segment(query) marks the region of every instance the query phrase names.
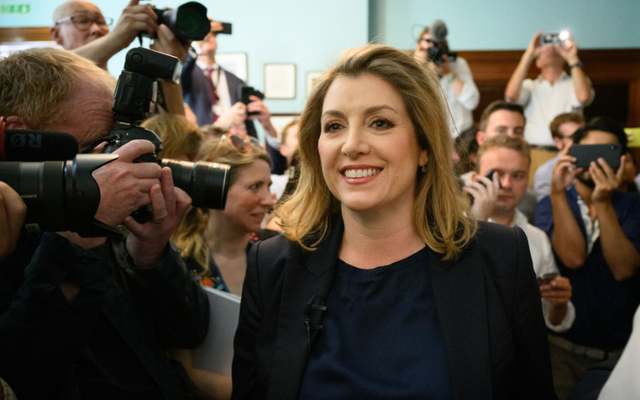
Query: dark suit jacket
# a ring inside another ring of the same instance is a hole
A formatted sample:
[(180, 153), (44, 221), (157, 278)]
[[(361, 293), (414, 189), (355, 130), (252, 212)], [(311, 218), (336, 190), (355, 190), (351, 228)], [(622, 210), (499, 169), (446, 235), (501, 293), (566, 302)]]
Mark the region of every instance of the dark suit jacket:
[[(209, 311), (206, 295), (187, 273), (176, 249), (169, 250), (162, 263), (154, 268), (132, 270), (123, 240), (116, 238), (90, 251), (82, 251), (57, 234), (45, 233), (41, 239), (22, 236), (17, 249), (0, 266), (0, 373), (21, 399), (80, 399), (87, 395), (83, 390), (89, 390), (94, 398), (147, 398), (139, 388), (105, 385), (112, 368), (129, 372), (131, 381), (153, 382), (155, 398), (171, 400), (187, 399), (183, 370), (177, 369), (166, 353), (169, 347), (193, 348), (201, 344), (207, 334)], [(79, 293), (72, 306), (67, 302), (57, 285), (62, 281), (72, 282), (80, 289)]]
[[(193, 58), (190, 55), (185, 62), (181, 76), (184, 101), (189, 105), (196, 116), (198, 125), (201, 126), (211, 124), (213, 120), (212, 101), (207, 79), (200, 67), (198, 67)], [(240, 100), (238, 93), (239, 88), (245, 85), (243, 81), (235, 75), (228, 71), (222, 69), (225, 75), (232, 105)], [(272, 160), (272, 173), (280, 175), (283, 174), (287, 167), (285, 157), (281, 155), (278, 149), (267, 146), (268, 153)], [(253, 121), (248, 119), (245, 123), (248, 136), (257, 137), (256, 129)]]
[[(213, 123), (212, 99), (207, 78), (201, 68), (196, 64), (195, 59), (189, 56), (184, 64), (181, 76), (184, 100), (191, 108), (197, 118), (197, 122), (199, 126), (207, 125)], [(238, 92), (238, 88), (244, 85), (243, 81), (232, 73), (222, 69), (225, 75), (232, 105), (239, 101)], [(256, 137), (256, 131), (252, 121), (246, 121), (248, 135)]]
[[(457, 260), (443, 261), (437, 253), (430, 251), (429, 264), (438, 316), (444, 342), (452, 385), (453, 399), (556, 399), (553, 389), (546, 331), (541, 310), (540, 294), (534, 274), (527, 240), (522, 230), (481, 222), (477, 235)], [(304, 322), (304, 306), (314, 294), (325, 299), (331, 286), (343, 232), (342, 218), (334, 218), (327, 238), (311, 253), (281, 236), (256, 244), (251, 252), (243, 291), (240, 320), (235, 339), (235, 355), (233, 365), (233, 399), (297, 399), (308, 356), (308, 340)], [(321, 324), (321, 313), (312, 313), (312, 327)]]

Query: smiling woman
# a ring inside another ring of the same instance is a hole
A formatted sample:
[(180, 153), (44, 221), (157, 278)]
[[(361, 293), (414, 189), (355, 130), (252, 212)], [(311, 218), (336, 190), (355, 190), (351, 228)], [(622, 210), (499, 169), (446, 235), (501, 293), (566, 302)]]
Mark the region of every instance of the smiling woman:
[(413, 398), (472, 399), (554, 399), (545, 327), (543, 322), (538, 289), (525, 236), (521, 230), (476, 222), (455, 178), (449, 158), (453, 148), (437, 76), (421, 67), (410, 55), (390, 47), (371, 45), (348, 51), (334, 68), (328, 70), (311, 95), (301, 118), (299, 133), (301, 176), (295, 193), (276, 211), (282, 220), (286, 235), (256, 244), (249, 254), (234, 355), (233, 378), (234, 399), (408, 399)]

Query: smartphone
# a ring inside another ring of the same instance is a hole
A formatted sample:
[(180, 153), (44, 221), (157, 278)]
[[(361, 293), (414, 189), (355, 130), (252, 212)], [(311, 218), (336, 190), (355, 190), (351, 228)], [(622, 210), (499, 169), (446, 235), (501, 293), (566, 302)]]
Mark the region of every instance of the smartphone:
[(588, 169), (591, 162), (597, 162), (597, 158), (603, 158), (614, 171), (618, 169), (620, 165), (621, 151), (620, 144), (617, 143), (613, 144), (604, 144), (582, 145), (576, 144), (572, 145), (569, 151), (570, 155), (576, 158), (575, 166), (578, 168)]
[(553, 273), (547, 273), (537, 278), (538, 284), (540, 286), (549, 284), (554, 279), (559, 276), (559, 274), (555, 272)]
[(638, 148), (640, 147), (640, 128), (624, 128), (625, 132), (627, 135), (628, 140), (627, 147), (631, 147)]
[[(494, 169), (492, 169), (484, 176), (490, 180), (493, 180), (493, 177), (496, 172), (496, 170)], [(499, 179), (499, 186), (500, 190), (502, 187), (501, 182)], [(480, 181), (477, 181), (480, 183), (484, 185), (485, 184)]]

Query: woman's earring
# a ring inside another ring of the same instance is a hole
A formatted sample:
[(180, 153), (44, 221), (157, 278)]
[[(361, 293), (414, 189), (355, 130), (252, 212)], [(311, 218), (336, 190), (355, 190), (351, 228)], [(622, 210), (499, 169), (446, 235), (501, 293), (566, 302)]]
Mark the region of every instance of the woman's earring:
[(422, 173), (426, 173), (427, 171), (427, 166), (428, 165), (424, 164), (421, 169)]

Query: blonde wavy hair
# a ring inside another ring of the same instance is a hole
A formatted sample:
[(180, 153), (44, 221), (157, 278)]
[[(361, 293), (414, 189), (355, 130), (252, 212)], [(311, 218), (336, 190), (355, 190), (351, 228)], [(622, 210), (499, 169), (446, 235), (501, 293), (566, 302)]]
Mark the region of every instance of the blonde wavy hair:
[[(263, 160), (271, 166), (271, 161), (265, 149), (251, 142), (249, 143), (247, 152), (240, 152), (224, 135), (205, 139), (200, 147), (198, 159), (206, 161), (231, 165), (230, 172), (229, 186), (233, 185), (237, 179), (239, 172), (245, 167), (257, 160)], [(209, 268), (209, 250), (203, 236), (208, 217), (208, 209), (191, 208), (172, 236), (172, 239), (181, 250), (181, 257), (186, 258), (192, 258), (202, 269), (201, 275), (207, 275)]]
[(53, 48), (34, 48), (15, 53), (4, 59), (0, 60), (0, 116), (18, 115), (30, 129), (41, 130), (64, 123), (67, 116), (74, 112), (67, 103), (75, 91), (82, 91), (84, 87), (89, 85), (101, 87), (107, 91), (114, 92), (116, 81), (111, 75), (88, 60), (72, 52)]
[(447, 110), (439, 81), (435, 73), (418, 64), (411, 55), (391, 47), (379, 45), (367, 45), (344, 53), (337, 65), (326, 72), (312, 93), (300, 118), (299, 135), (299, 147), (301, 159), (301, 173), (297, 189), (288, 200), (277, 208), (276, 214), (282, 221), (286, 237), (310, 251), (328, 234), (330, 216), (340, 211), (340, 203), (330, 191), (324, 180), (318, 149), (318, 142), (321, 131), (321, 117), (324, 99), (329, 88), (337, 77), (355, 78), (365, 75), (377, 76), (390, 84), (400, 95), (412, 120), (417, 141), (421, 149), (426, 149), (429, 157), (425, 172), (416, 171), (416, 199), (413, 212), (415, 229), (429, 247), (447, 259), (457, 255), (471, 239), (477, 230), (477, 223), (467, 199), (460, 189), (450, 161), (453, 145), (449, 131)]

